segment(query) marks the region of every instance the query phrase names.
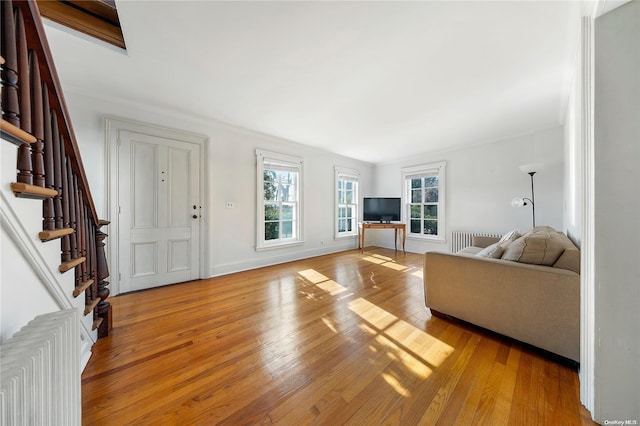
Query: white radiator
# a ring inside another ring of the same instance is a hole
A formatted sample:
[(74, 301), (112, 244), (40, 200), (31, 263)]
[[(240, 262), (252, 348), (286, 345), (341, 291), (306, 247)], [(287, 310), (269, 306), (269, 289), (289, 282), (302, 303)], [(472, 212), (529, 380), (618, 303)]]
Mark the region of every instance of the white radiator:
[(81, 425), (81, 393), (80, 337), (78, 312), (75, 308), (37, 316), (20, 330), (7, 342), (0, 347), (0, 374), (1, 378), (0, 401), (0, 426), (41, 425)]
[(490, 233), (475, 232), (459, 231), (453, 231), (451, 239), (451, 247), (450, 249), (452, 253), (456, 253), (460, 250), (464, 248), (472, 245), (472, 240), (473, 236), (482, 236), (495, 237), (499, 238), (502, 237), (502, 234)]

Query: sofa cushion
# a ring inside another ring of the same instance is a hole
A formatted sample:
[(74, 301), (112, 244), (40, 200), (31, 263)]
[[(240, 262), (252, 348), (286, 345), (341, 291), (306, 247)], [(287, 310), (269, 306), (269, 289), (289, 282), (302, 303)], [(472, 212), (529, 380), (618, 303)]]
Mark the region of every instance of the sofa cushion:
[(502, 254), (504, 253), (504, 249), (502, 245), (498, 242), (496, 242), (478, 252), (475, 256), (498, 259), (501, 258)]
[(457, 254), (475, 255), (479, 253), (482, 249), (481, 247), (469, 246), (458, 251)]
[(520, 237), (521, 236), (518, 229), (509, 232), (503, 235), (499, 241), (499, 244), (507, 243), (507, 244), (503, 246), (505, 247), (510, 243), (514, 241)]
[(554, 264), (562, 254), (567, 246), (566, 237), (549, 227), (535, 229), (527, 233), (516, 240), (507, 247), (501, 259), (530, 264), (553, 266)]

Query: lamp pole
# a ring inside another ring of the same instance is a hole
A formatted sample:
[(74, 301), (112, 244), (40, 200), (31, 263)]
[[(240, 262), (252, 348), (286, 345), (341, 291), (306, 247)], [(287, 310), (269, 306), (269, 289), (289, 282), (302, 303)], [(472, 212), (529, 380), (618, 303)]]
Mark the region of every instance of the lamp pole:
[(534, 187), (534, 183), (533, 176), (537, 172), (533, 171), (528, 173), (530, 175), (531, 181), (531, 196), (532, 212), (533, 226), (535, 229), (535, 206)]

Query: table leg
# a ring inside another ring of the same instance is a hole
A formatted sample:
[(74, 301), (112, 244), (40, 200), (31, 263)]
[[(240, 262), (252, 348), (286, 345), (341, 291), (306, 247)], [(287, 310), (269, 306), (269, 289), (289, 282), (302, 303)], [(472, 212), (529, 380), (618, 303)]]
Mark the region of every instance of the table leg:
[(398, 228), (394, 228), (394, 243), (395, 251), (397, 251), (397, 240), (398, 232)]

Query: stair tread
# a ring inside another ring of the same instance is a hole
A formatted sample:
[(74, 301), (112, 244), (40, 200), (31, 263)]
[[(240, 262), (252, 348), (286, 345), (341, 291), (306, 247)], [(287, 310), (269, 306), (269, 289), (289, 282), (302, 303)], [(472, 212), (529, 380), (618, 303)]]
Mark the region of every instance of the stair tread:
[(78, 265), (86, 261), (86, 257), (80, 257), (78, 258), (67, 262), (63, 262), (59, 267), (58, 266), (59, 272), (63, 273), (68, 271), (74, 268)]
[(73, 228), (62, 228), (64, 229), (40, 231), (39, 237), (42, 242), (50, 241), (68, 235), (72, 234), (75, 232)]
[(40, 199), (40, 200), (48, 198), (55, 197), (59, 193), (55, 190), (51, 189), (28, 184), (24, 183), (18, 183), (14, 182), (10, 184), (12, 190), (17, 197), (24, 198)]
[(36, 138), (32, 135), (5, 120), (0, 118), (0, 129), (3, 138), (16, 145), (21, 145), (25, 143), (31, 144), (36, 142)]

